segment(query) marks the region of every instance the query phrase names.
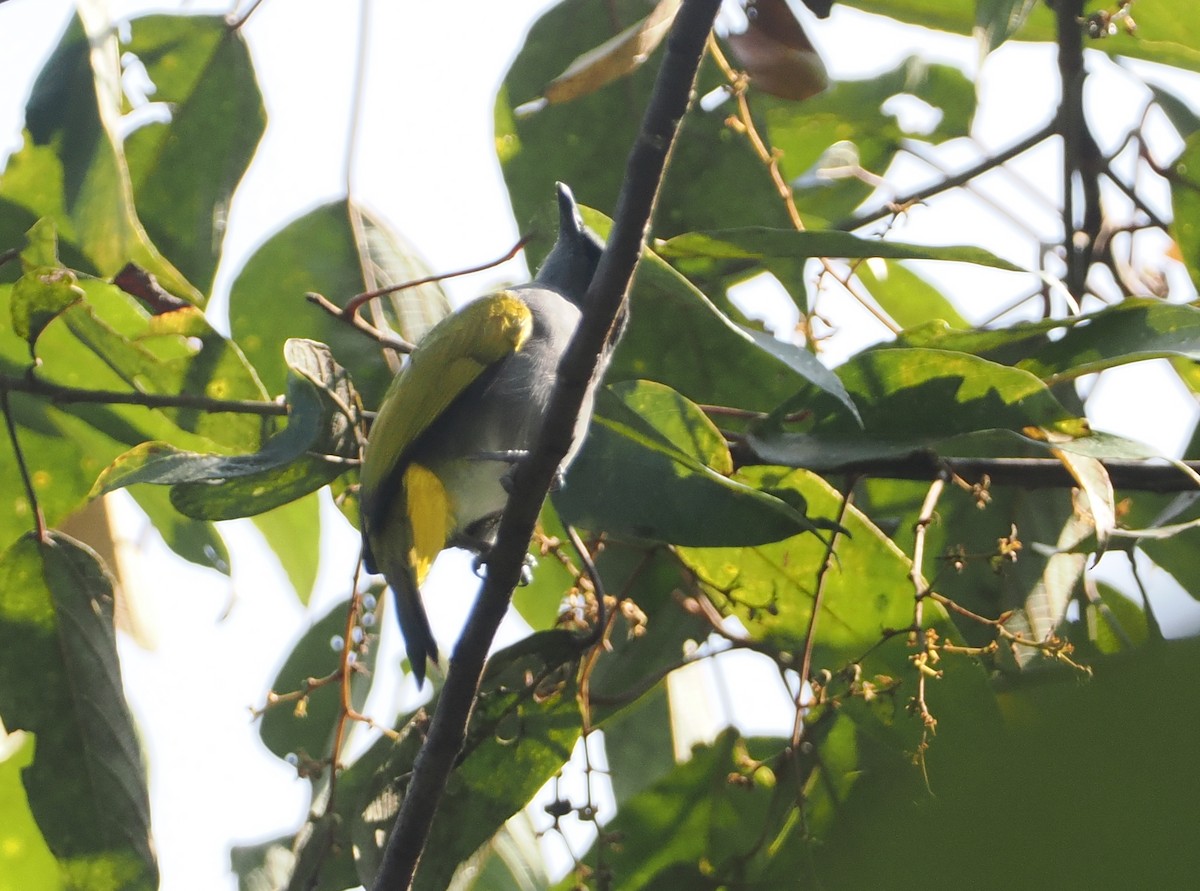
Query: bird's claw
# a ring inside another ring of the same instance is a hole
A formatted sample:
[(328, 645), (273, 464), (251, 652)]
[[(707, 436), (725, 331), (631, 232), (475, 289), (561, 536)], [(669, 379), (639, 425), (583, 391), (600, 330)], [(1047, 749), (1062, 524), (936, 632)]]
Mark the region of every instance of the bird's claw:
[[(537, 560), (532, 554), (526, 553), (522, 564), (518, 586), (525, 587), (533, 582), (533, 570), (537, 564)], [(474, 557), (472, 568), (475, 575), (481, 579), (486, 577), (487, 556), (483, 554), (478, 554)]]

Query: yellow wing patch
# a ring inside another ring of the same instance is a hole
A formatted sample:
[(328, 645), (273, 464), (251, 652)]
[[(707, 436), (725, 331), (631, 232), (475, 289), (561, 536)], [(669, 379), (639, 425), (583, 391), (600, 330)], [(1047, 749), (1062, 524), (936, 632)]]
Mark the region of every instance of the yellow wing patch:
[(374, 493), (391, 474), (417, 439), (480, 374), (493, 364), (520, 350), (532, 332), (532, 317), (528, 306), (511, 291), (501, 291), (474, 301), (441, 321), (423, 338), (404, 369), (391, 383), (372, 428), (361, 473), (362, 484), (366, 493)]
[(451, 509), (446, 491), (438, 477), (423, 465), (412, 463), (404, 471), (404, 488), (410, 534), (409, 563), (417, 585), (421, 586), (433, 561), (445, 546), (453, 524)]

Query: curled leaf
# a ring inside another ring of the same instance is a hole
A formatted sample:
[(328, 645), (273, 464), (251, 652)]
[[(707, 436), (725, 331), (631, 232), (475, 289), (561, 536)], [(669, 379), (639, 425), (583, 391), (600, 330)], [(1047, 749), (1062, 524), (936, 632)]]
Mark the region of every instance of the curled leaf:
[(650, 14), (612, 38), (575, 59), (566, 70), (547, 85), (543, 95), (544, 103), (562, 103), (585, 96), (598, 90), (609, 83), (633, 72), (645, 62), (666, 36), (681, 4), (681, 0), (660, 0)]

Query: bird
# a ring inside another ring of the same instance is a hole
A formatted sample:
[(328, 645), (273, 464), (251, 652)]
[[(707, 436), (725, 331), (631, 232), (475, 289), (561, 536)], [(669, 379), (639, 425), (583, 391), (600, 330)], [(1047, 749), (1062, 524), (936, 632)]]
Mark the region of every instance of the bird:
[[(494, 544), (514, 465), (531, 451), (548, 410), (560, 360), (580, 320), (583, 301), (600, 260), (604, 242), (584, 224), (570, 187), (557, 183), (559, 224), (556, 242), (531, 282), (499, 290), (470, 302), (435, 325), (418, 344), (388, 388), (368, 435), (360, 468), (360, 511), (364, 565), (370, 573), (382, 573), (392, 591), (410, 665), (419, 688), (424, 683), (428, 659), (437, 664), (438, 650), (419, 591), (434, 558), (446, 547), (463, 547), (475, 553), (478, 567)], [(595, 384), (625, 325), (621, 314), (577, 421), (572, 445), (558, 471), (559, 479), (580, 449), (590, 418)]]

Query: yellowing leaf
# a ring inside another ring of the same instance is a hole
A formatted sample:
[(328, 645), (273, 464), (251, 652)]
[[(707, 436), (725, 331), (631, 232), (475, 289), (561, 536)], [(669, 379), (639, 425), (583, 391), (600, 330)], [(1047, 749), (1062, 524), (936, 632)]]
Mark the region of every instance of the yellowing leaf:
[(666, 36), (681, 4), (681, 0), (661, 0), (649, 15), (612, 38), (574, 60), (563, 73), (550, 82), (544, 92), (544, 99), (550, 103), (566, 102), (592, 93), (611, 82), (633, 72), (645, 62)]

